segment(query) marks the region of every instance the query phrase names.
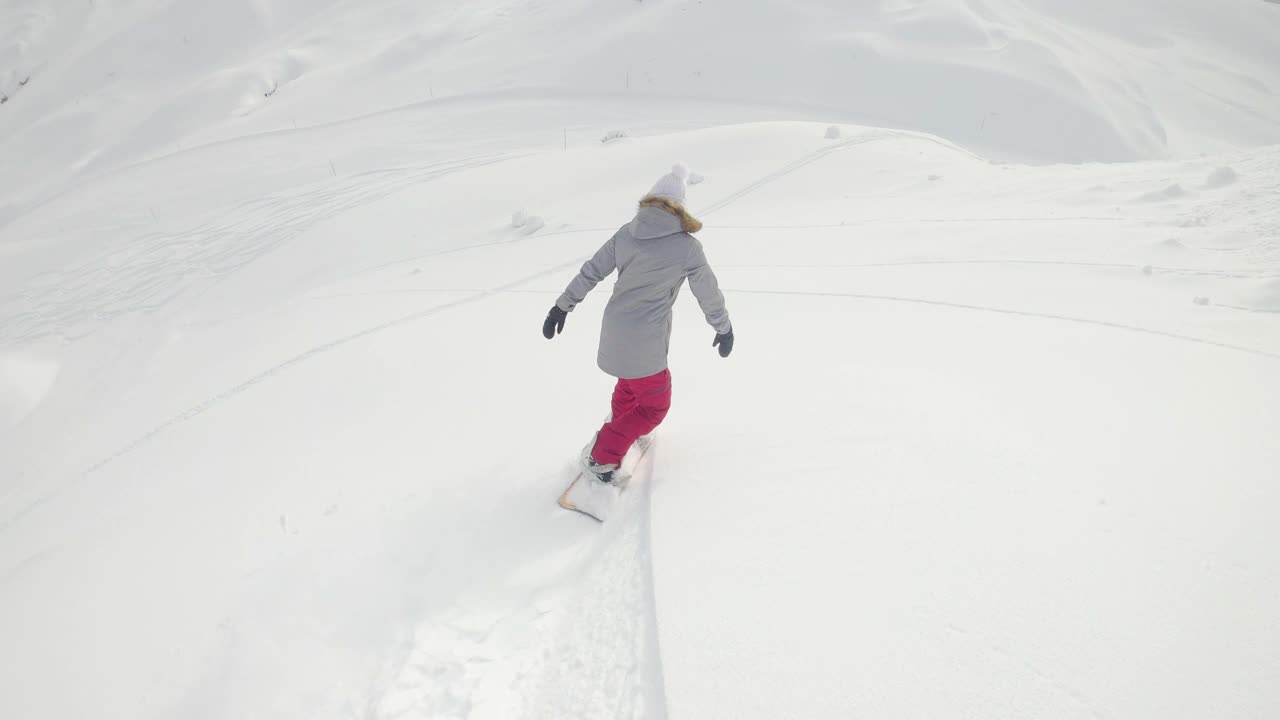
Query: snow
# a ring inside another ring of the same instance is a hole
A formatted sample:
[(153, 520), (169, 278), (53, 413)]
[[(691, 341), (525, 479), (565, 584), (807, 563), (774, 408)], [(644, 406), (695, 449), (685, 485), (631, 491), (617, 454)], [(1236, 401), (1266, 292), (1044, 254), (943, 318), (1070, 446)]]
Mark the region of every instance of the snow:
[(1205, 180), (1204, 187), (1208, 189), (1215, 189), (1225, 187), (1235, 182), (1239, 178), (1234, 169), (1228, 166), (1223, 166), (1213, 171)]
[[(1280, 409), (1280, 7), (1253, 1), (781, 3), (738, 1), (415, 3), (15, 0), (0, 14), (0, 375), (0, 718), (415, 718), (1274, 717), (1280, 710), (1280, 561), (1276, 560)], [(594, 368), (607, 282), (576, 310), (553, 343), (538, 332), (547, 308), (582, 263), (675, 161), (687, 162), (691, 204), (735, 321), (735, 353), (721, 360), (692, 298), (680, 298), (672, 341), (674, 408), (605, 525), (555, 505), (606, 406), (611, 381)]]
[(58, 375), (58, 367), (43, 360), (38, 356), (28, 352), (14, 352), (0, 356), (0, 406), (0, 427), (7, 428), (13, 426), (30, 411), (39, 405)]

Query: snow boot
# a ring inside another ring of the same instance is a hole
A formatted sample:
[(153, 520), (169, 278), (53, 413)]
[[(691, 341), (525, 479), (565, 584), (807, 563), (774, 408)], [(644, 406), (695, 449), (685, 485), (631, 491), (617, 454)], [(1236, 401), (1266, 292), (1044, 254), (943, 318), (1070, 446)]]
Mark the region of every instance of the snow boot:
[(603, 464), (599, 463), (588, 453), (584, 461), (584, 465), (587, 472), (601, 482), (608, 484), (612, 484), (617, 476), (618, 466), (615, 464)]
[(605, 464), (597, 462), (592, 455), (598, 436), (598, 432), (593, 434), (591, 441), (582, 449), (581, 462), (587, 473), (604, 483), (609, 484), (614, 482), (618, 474), (619, 466), (615, 464)]

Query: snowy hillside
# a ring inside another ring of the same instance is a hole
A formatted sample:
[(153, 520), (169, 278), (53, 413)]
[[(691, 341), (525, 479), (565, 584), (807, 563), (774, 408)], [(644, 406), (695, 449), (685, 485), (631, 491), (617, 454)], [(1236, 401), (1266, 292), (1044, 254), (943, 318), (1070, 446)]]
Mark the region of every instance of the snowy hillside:
[[(1270, 718), (1280, 713), (1280, 530), (1280, 44), (1280, 6), (1255, 0), (774, 2), (717, 0), (416, 2), (15, 0), (0, 7), (0, 477), (0, 718), (105, 718)], [(733, 356), (720, 359), (693, 299), (680, 299), (671, 348), (675, 404), (618, 515), (602, 526), (556, 507), (576, 454), (605, 413), (611, 383), (593, 364), (607, 282), (570, 316), (564, 334), (548, 344), (536, 326), (571, 276), (675, 160), (701, 175), (689, 198), (739, 336)]]

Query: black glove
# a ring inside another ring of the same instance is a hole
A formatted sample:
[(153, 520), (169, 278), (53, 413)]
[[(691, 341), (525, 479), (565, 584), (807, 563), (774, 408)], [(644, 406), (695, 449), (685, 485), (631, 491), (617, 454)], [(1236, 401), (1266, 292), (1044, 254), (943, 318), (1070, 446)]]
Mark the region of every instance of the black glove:
[(557, 334), (563, 331), (567, 314), (568, 313), (554, 304), (543, 323), (543, 334), (545, 338), (551, 339)]
[(728, 357), (732, 350), (734, 342), (734, 335), (731, 328), (727, 333), (721, 334), (717, 334), (713, 342), (713, 347), (719, 346), (719, 353), (722, 358)]

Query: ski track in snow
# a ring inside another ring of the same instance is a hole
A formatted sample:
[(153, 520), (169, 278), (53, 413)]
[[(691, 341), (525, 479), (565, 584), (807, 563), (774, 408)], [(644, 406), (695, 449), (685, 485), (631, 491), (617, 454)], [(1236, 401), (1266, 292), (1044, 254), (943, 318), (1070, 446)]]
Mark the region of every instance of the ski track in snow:
[(874, 218), (849, 220), (838, 223), (804, 224), (708, 224), (704, 226), (709, 229), (768, 230), (806, 230), (833, 229), (884, 224), (952, 224), (985, 223), (1075, 222), (1119, 222), (1132, 221), (1138, 218), (1111, 216), (1071, 215), (1066, 216), (990, 217), (922, 218), (897, 219), (893, 218)]
[(1239, 305), (1219, 303), (1211, 303), (1211, 306), (1251, 313), (1268, 314), (1280, 314), (1280, 309), (1275, 309), (1248, 307)]
[(395, 655), (381, 674), (387, 679), (372, 691), (363, 716), (373, 720), (434, 720), (445, 718), (560, 720), (665, 720), (667, 714), (656, 625), (649, 507), (653, 468), (652, 451), (641, 461), (636, 478), (641, 491), (627, 494), (612, 521), (600, 527), (592, 520), (565, 513), (563, 518), (601, 534), (587, 542), (579, 565), (545, 580), (520, 606), (478, 612), (458, 608), (421, 622), (405, 649)]
[(807, 297), (831, 297), (916, 304), (1053, 320), (1090, 325), (1170, 338), (1182, 341), (1207, 345), (1279, 360), (1280, 354), (1268, 351), (1171, 332), (1114, 322), (1032, 311), (1003, 308), (920, 298), (868, 294), (812, 291), (760, 290), (724, 288), (726, 293)]
[(866, 144), (880, 140), (904, 137), (909, 133), (881, 131), (866, 131), (866, 132), (821, 148), (804, 156), (799, 159), (761, 177), (700, 210), (700, 217), (704, 218), (730, 206), (759, 190), (827, 157), (832, 154), (859, 145)]
[(943, 626), (957, 637), (974, 644), (978, 653), (990, 654), (1002, 659), (1018, 672), (1022, 672), (1043, 683), (1065, 697), (1093, 720), (1104, 720), (1108, 715), (1095, 701), (1068, 683), (1048, 673), (1014, 652), (1010, 651), (988, 638), (959, 626), (952, 621), (944, 621)]
[(0, 523), (0, 532), (4, 532), (42, 506), (72, 489), (103, 468), (136, 450), (168, 430), (197, 417), (216, 405), (237, 396), (307, 360), (380, 332), (479, 301), (533, 280), (578, 266), (586, 258), (577, 258), (572, 261), (548, 268), (489, 290), (481, 291), (458, 300), (411, 313), (313, 347), (283, 362), (266, 369), (250, 378), (211, 397), (166, 420), (113, 453), (90, 466), (75, 478), (65, 483), (55, 492), (39, 498)]
[[(870, 131), (821, 148), (751, 182), (699, 211), (699, 217), (704, 218), (727, 207), (770, 184), (821, 160), (832, 153), (854, 146), (881, 140), (915, 135), (903, 132)], [(517, 242), (522, 238), (515, 238), (448, 248), (379, 263), (358, 269), (343, 278), (348, 280), (369, 273), (413, 262), (418, 262), (479, 248), (503, 245)], [(536, 237), (545, 238), (571, 234), (612, 232), (617, 228), (605, 227), (573, 228), (537, 233)], [(707, 225), (708, 228), (739, 229), (748, 227), (762, 229), (766, 227), (786, 228), (790, 226), (723, 226)], [(951, 146), (935, 139), (929, 138), (945, 146)]]
[[(456, 254), (476, 249), (513, 244), (530, 239), (524, 236), (512, 238), (452, 247), (383, 262), (355, 270), (340, 279), (346, 281), (371, 273), (410, 263)], [(571, 234), (594, 233), (613, 233), (617, 228), (601, 228), (586, 228), (566, 229), (547, 232), (538, 232), (533, 237), (540, 239)], [(313, 299), (328, 296), (312, 295)]]
[[(750, 264), (722, 263), (718, 267), (750, 269), (843, 269), (962, 265), (1018, 265), (1139, 270), (1145, 266), (1135, 264), (1019, 259), (941, 259), (937, 260), (913, 260), (865, 263), (804, 264), (796, 263)], [(1280, 273), (1270, 270), (1177, 268), (1145, 265), (1154, 272), (1173, 274), (1231, 279), (1271, 279), (1280, 278)]]
[[(513, 156), (486, 156), (435, 163), (420, 167), (376, 170), (345, 177), (315, 188), (248, 201), (220, 213), (220, 218), (179, 233), (150, 233), (124, 247), (115, 248), (75, 267), (32, 280), (24, 291), (3, 299), (17, 308), (7, 312), (0, 326), (0, 343), (18, 345), (52, 335), (74, 339), (90, 331), (79, 330), (128, 313), (158, 309), (191, 290), (192, 279), (214, 281), (254, 262), (321, 222), (414, 185), (468, 170), (503, 162)], [(217, 284), (207, 281), (205, 290)]]

